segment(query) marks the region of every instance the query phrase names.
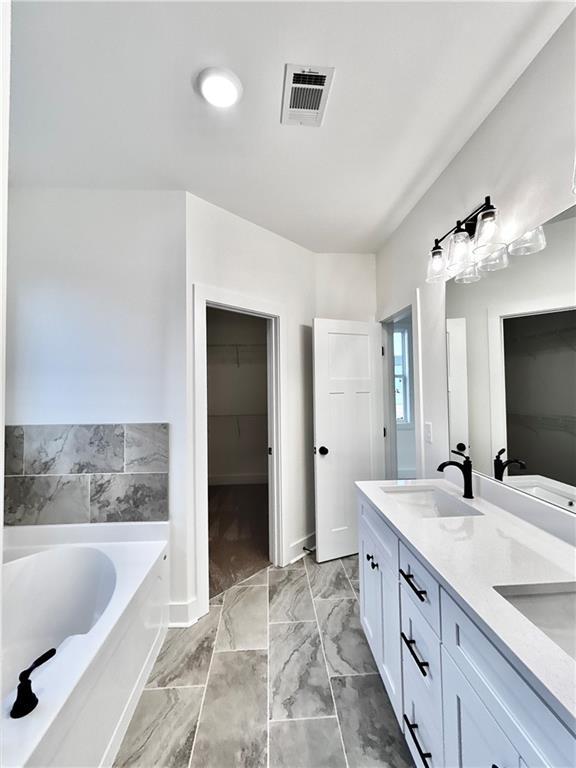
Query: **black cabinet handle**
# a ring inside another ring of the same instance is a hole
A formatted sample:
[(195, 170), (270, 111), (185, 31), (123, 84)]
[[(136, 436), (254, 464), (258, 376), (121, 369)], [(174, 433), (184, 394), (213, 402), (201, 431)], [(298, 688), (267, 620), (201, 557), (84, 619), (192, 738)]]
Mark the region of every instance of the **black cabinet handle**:
[(319, 454), (323, 456), (327, 455), (329, 452), (328, 448), (324, 446), (320, 446), (319, 450)]
[(379, 567), (378, 563), (373, 560), (371, 563), (371, 567), (374, 571), (374, 569), (379, 569)]
[(406, 635), (402, 630), (401, 637), (408, 649), (413, 659), (417, 665), (422, 675), (426, 677), (428, 673), (427, 670), (430, 664), (426, 661), (420, 660), (417, 655), (414, 647), (417, 642), (413, 639), (409, 639)]
[(400, 567), (399, 572), (400, 574), (405, 580), (421, 602), (425, 602), (425, 598), (427, 594), (426, 590), (418, 588), (414, 582), (414, 575), (411, 573), (407, 573)]
[(373, 561), (374, 557), (374, 556), (370, 554), (366, 554), (366, 559), (368, 562)]
[(424, 752), (418, 741), (415, 731), (418, 729), (418, 725), (410, 722), (406, 715), (404, 715), (403, 718), (413, 740), (416, 747), (418, 753), (425, 767), (425, 768), (429, 768), (428, 760), (432, 758), (432, 754), (429, 752)]

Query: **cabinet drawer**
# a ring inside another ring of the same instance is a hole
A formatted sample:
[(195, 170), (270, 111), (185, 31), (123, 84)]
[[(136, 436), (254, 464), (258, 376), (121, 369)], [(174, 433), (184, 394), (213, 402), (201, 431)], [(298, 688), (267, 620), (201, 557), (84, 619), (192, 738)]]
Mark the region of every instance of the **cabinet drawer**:
[(401, 584), (401, 603), (402, 661), (403, 669), (411, 668), (421, 680), (423, 686), (429, 693), (430, 700), (439, 711), (441, 707), (441, 665), (440, 642), (438, 637), (421, 614), (408, 594), (410, 590), (405, 584)]
[(526, 765), (553, 768), (561, 768), (576, 765), (576, 739), (476, 625), (446, 592), (441, 589), (442, 617), (442, 635), (444, 647), (476, 692), (479, 697), (519, 752)]
[(382, 516), (365, 501), (361, 498), (360, 503), (360, 510), (361, 520), (364, 520), (370, 527), (376, 539), (379, 550), (382, 563), (380, 564), (386, 565), (397, 573), (399, 560), (398, 551), (398, 538), (382, 518)]
[(405, 738), (417, 768), (442, 768), (444, 764), (444, 754), (442, 724), (442, 707), (434, 702), (436, 697), (432, 695), (432, 690), (423, 686), (420, 672), (412, 665), (403, 660), (404, 706), (404, 732)]
[(405, 706), (405, 713), (409, 721), (418, 725), (418, 729), (414, 732), (424, 750), (431, 753), (433, 757), (422, 760), (408, 726), (405, 722), (406, 737), (417, 765), (442, 766), (443, 760), (442, 691), (440, 642), (437, 636), (407, 594), (409, 588), (402, 584), (401, 591), (402, 669)]
[(436, 633), (440, 636), (440, 605), (439, 586), (437, 582), (412, 552), (400, 541), (400, 564), (399, 569), (401, 580), (407, 587), (407, 592), (414, 603)]

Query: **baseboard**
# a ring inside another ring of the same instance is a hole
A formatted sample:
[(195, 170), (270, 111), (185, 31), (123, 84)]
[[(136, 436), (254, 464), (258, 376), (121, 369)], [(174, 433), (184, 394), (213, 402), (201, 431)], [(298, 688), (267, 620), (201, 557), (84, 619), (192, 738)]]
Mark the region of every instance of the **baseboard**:
[(315, 532), (312, 532), (288, 545), (287, 549), (285, 551), (282, 565), (287, 565), (303, 557), (306, 553), (304, 547), (311, 550), (315, 545)]
[(209, 606), (205, 605), (195, 596), (192, 600), (185, 602), (171, 602), (169, 605), (169, 627), (187, 627), (193, 625), (200, 618), (208, 612)]
[(167, 626), (160, 627), (156, 638), (131, 694), (108, 745), (98, 768), (111, 768), (133, 716), (154, 664), (159, 653), (167, 633)]
[(213, 475), (208, 478), (208, 485), (218, 486), (223, 485), (259, 485), (268, 483), (268, 476), (265, 474), (243, 474), (217, 475)]

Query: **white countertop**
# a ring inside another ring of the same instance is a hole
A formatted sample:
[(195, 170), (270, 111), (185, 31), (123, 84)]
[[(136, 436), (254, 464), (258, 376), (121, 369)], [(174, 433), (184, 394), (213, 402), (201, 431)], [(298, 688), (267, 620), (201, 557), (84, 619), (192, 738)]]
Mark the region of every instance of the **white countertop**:
[(406, 544), (415, 552), (447, 591), (476, 622), (490, 639), (572, 731), (576, 731), (576, 661), (500, 595), (493, 587), (516, 584), (534, 584), (576, 581), (576, 548), (481, 498), (466, 501), (484, 514), (464, 517), (419, 518), (407, 513), (381, 488), (404, 486), (435, 487), (461, 498), (461, 489), (446, 480), (414, 480), (410, 481), (364, 481), (355, 483), (359, 490)]

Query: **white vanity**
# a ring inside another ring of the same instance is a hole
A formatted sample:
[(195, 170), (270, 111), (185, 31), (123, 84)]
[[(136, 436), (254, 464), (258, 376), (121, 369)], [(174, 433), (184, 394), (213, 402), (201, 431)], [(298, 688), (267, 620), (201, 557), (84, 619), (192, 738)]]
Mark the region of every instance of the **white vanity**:
[(361, 621), (380, 673), (416, 765), (428, 768), (574, 768), (576, 763), (576, 548), (482, 498), (463, 501), (459, 487), (445, 480), (358, 482)]

